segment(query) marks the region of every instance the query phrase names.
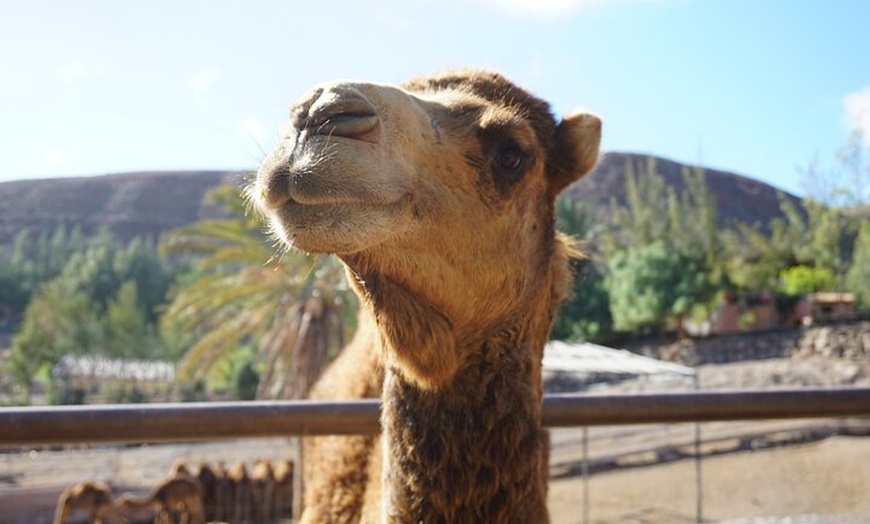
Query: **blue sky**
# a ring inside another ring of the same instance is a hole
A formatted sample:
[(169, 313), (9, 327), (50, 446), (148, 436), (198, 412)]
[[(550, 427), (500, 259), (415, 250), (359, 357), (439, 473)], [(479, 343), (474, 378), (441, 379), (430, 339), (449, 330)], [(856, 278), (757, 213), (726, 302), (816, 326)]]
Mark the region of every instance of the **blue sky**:
[(162, 169), (253, 169), (273, 144), (290, 102), (316, 84), (336, 77), (395, 83), (420, 74), (469, 65), (497, 69), (551, 103), (557, 114), (584, 107), (601, 115), (605, 124), (603, 150), (642, 152), (733, 171), (803, 194), (801, 168), (817, 156), (822, 166), (834, 165), (834, 151), (846, 142), (850, 129), (861, 125), (870, 134), (870, 1), (750, 0), (463, 0), (185, 1), (10, 0), (0, 8), (0, 144), (0, 180)]

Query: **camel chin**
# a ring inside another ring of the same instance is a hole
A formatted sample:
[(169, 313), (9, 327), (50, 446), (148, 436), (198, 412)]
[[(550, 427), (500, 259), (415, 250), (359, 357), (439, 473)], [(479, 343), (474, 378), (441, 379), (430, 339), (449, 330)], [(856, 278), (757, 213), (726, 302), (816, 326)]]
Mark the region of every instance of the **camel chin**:
[(320, 204), (309, 205), (294, 201), (289, 202), (271, 213), (271, 225), (273, 230), (284, 243), (298, 250), (311, 253), (323, 253), (350, 254), (374, 247), (404, 228), (408, 219), (410, 203), (409, 198), (403, 198), (395, 202), (379, 205), (371, 205), (362, 203)]

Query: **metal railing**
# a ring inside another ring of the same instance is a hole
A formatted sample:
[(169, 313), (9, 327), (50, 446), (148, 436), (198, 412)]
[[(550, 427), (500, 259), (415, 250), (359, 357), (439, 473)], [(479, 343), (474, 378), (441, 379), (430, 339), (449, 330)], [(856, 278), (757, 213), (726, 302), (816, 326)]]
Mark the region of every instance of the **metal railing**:
[[(129, 443), (194, 441), (291, 435), (364, 434), (377, 432), (380, 404), (375, 399), (337, 402), (296, 401), (113, 405), (10, 408), (0, 408), (0, 447), (31, 445), (122, 442)], [(543, 425), (551, 427), (803, 418), (822, 418), (856, 416), (870, 416), (870, 388), (802, 388), (774, 390), (741, 390), (625, 395), (547, 395), (544, 402)]]

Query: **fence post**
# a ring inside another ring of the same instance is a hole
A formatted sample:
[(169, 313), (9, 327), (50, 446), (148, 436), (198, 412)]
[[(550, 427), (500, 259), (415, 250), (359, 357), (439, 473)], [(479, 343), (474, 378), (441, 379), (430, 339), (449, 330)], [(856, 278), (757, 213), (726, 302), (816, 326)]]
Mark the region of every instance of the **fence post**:
[[(696, 495), (696, 523), (703, 523), (703, 495), (702, 472), (702, 457), (701, 444), (702, 440), (701, 429), (701, 422), (696, 421), (694, 430), (695, 446), (695, 473)], [(693, 377), (693, 387), (696, 392), (700, 390), (700, 380), (696, 373)]]
[(582, 524), (589, 524), (590, 510), (590, 492), (589, 488), (590, 482), (589, 473), (589, 451), (588, 447), (589, 443), (589, 426), (583, 426), (582, 431), (582, 452), (583, 458), (582, 465), (583, 487), (583, 501)]

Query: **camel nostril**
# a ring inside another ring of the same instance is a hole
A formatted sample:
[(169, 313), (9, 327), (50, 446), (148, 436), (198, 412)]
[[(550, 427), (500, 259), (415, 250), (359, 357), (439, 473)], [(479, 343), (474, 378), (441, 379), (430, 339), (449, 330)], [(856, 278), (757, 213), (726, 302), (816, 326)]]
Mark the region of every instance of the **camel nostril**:
[(341, 86), (323, 92), (310, 108), (304, 127), (314, 134), (336, 136), (351, 138), (357, 138), (374, 130), (379, 125), (379, 117), (373, 104), (354, 88)]
[(322, 120), (316, 120), (308, 126), (315, 134), (322, 135), (337, 136), (349, 138), (357, 138), (373, 130), (378, 124), (380, 119), (375, 115), (361, 115), (349, 113), (334, 114)]

